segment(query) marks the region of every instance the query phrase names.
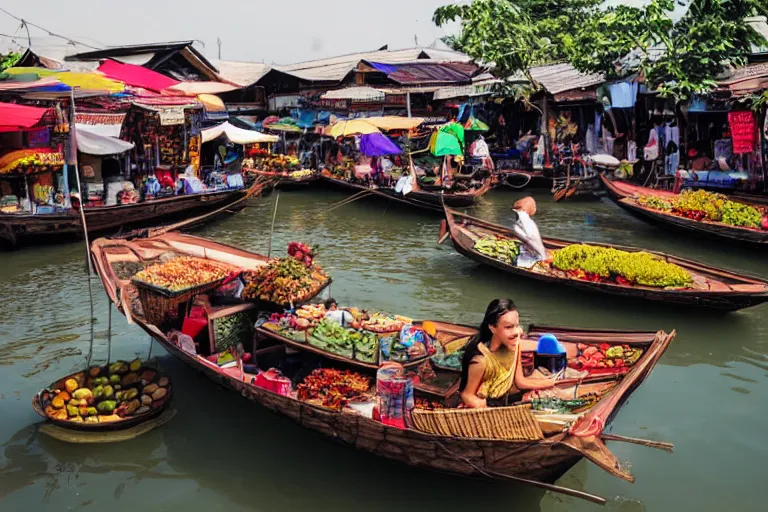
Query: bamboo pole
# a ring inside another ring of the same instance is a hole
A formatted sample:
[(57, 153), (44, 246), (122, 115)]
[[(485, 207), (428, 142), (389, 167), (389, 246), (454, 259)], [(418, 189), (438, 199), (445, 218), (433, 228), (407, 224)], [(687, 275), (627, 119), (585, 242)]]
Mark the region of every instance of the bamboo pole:
[(268, 250), (268, 258), (272, 257), (271, 256), (272, 244), (273, 235), (278, 207), (279, 201), (279, 189), (277, 190), (273, 214), (271, 225), (269, 241)]
[(71, 117), (70, 128), (72, 141), (70, 151), (74, 151), (73, 159), (74, 163), (76, 181), (80, 198), (80, 214), (86, 246), (86, 257), (88, 265), (89, 278), (93, 273), (93, 268), (90, 253), (90, 244), (86, 219), (84, 210), (85, 205), (79, 173), (79, 166), (77, 160), (76, 129), (76, 111), (74, 93), (74, 88), (72, 88), (70, 93), (71, 105)]

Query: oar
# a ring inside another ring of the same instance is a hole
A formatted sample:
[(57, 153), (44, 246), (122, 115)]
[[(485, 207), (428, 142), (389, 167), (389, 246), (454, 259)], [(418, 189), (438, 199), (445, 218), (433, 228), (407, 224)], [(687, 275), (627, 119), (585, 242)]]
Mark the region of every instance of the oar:
[(511, 481), (516, 483), (528, 485), (550, 491), (563, 494), (582, 499), (598, 504), (603, 505), (607, 502), (604, 498), (584, 492), (534, 480), (527, 479), (487, 470), (480, 468), (467, 458), (457, 455), (449, 449), (442, 443), (435, 439), (435, 444), (440, 447), (450, 455), (457, 459), (466, 463), (479, 473), (489, 477)]
[(672, 443), (635, 438), (612, 434), (604, 433), (599, 436), (604, 440), (610, 441), (625, 442), (663, 450), (671, 454), (674, 450), (674, 446)]

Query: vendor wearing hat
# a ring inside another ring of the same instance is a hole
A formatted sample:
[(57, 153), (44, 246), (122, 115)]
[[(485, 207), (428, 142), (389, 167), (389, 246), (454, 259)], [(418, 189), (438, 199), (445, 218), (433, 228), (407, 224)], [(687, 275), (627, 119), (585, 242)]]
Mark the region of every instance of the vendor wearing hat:
[(514, 222), (512, 228), (516, 236), (524, 243), (520, 254), (517, 260), (517, 265), (528, 269), (540, 261), (545, 261), (548, 257), (546, 249), (544, 245), (537, 226), (535, 222), (532, 218), (536, 213), (537, 209), (535, 200), (529, 196), (521, 199), (514, 203), (513, 208)]

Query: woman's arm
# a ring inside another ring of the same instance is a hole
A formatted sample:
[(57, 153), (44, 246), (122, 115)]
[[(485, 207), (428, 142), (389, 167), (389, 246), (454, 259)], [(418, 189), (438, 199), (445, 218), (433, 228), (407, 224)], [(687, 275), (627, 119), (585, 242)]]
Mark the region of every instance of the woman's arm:
[(480, 398), (477, 394), (481, 384), (485, 369), (485, 361), (483, 356), (476, 356), (470, 363), (468, 370), (468, 376), (466, 385), (464, 389), (461, 393), (461, 398), (464, 404), (472, 408), (486, 408), (487, 404), (485, 399)]

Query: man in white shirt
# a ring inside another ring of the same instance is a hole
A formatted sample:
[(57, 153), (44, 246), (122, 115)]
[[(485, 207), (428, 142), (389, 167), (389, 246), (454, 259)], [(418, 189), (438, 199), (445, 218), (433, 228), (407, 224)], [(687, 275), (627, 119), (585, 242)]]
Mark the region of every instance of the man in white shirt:
[(517, 201), (512, 208), (517, 217), (512, 227), (515, 234), (523, 244), (521, 252), (517, 260), (517, 265), (521, 267), (530, 268), (538, 262), (546, 260), (548, 256), (535, 221), (531, 218), (536, 214), (536, 205), (535, 201), (532, 197), (528, 196)]

